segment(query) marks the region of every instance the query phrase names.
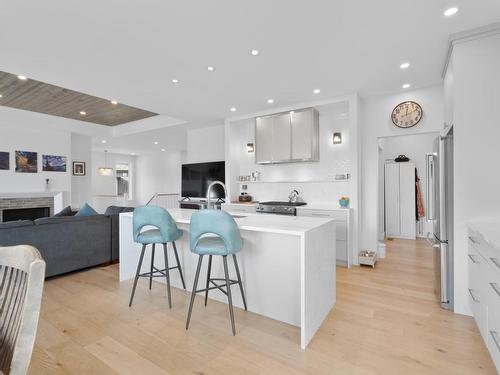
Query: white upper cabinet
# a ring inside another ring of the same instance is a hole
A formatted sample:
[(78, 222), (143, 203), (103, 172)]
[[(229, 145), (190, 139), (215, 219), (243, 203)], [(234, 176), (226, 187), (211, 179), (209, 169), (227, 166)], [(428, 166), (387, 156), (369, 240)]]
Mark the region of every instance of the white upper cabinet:
[(291, 127), (290, 114), (288, 113), (273, 115), (272, 153), (273, 159), (272, 157), (273, 162), (280, 162), (289, 161), (291, 158)]
[(318, 112), (312, 108), (276, 114), (274, 115), (256, 118), (256, 124), (255, 129), (256, 135), (256, 148), (255, 161), (259, 164), (292, 162), (301, 161), (319, 161), (319, 119)]
[(291, 121), (292, 145), (292, 155), (291, 159), (295, 161), (308, 160), (319, 160), (319, 150), (318, 143), (319, 129), (318, 112), (311, 108), (303, 110), (297, 111), (290, 113)]
[(273, 130), (273, 116), (268, 116), (266, 117), (261, 117), (256, 119), (255, 136), (256, 141), (255, 148), (255, 157), (256, 163), (271, 163), (273, 158), (272, 152)]

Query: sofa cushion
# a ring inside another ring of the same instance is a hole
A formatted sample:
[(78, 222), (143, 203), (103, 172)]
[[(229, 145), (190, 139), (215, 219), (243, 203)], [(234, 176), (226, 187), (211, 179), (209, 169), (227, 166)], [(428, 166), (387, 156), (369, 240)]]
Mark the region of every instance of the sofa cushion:
[(4, 222), (0, 223), (0, 229), (4, 229), (20, 227), (28, 226), (32, 226), (34, 225), (33, 221), (29, 220), (16, 220), (18, 221), (14, 221)]
[(76, 214), (75, 216), (88, 216), (97, 215), (98, 213), (87, 203), (85, 203)]
[(71, 206), (64, 207), (61, 211), (54, 215), (54, 217), (59, 217), (72, 216), (72, 213)]

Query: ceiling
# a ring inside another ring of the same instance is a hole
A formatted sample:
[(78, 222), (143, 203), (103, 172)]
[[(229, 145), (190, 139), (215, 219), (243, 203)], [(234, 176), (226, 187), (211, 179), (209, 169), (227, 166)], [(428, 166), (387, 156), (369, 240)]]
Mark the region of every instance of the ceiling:
[[(355, 0), (270, 0), (236, 1), (232, 0), (176, 1), (153, 0), (139, 1), (99, 0), (4, 1), (0, 3), (2, 22), (0, 37), (0, 69), (105, 98), (113, 98), (122, 103), (190, 122), (214, 122), (235, 114), (248, 113), (356, 92), (363, 96), (399, 91), (403, 83), (409, 83), (415, 88), (440, 83), (449, 34), (500, 21), (500, 0), (381, 0), (377, 1)], [(443, 17), (443, 11), (450, 6), (459, 6), (459, 12), (451, 18)], [(403, 71), (398, 66), (405, 61), (411, 62), (411, 67)], [(257, 57), (250, 54), (251, 49), (258, 49), (261, 53)], [(207, 66), (215, 66), (215, 72), (208, 71)], [(177, 85), (171, 82), (173, 78), (181, 80)], [(229, 112), (230, 107), (237, 107), (237, 112)], [(322, 90), (318, 95), (312, 93), (317, 88)], [(271, 98), (275, 100), (273, 104), (266, 103)]]
[(0, 105), (57, 116), (103, 125), (114, 126), (158, 115), (157, 114), (112, 101), (42, 82), (32, 79), (20, 78), (16, 75), (0, 71)]

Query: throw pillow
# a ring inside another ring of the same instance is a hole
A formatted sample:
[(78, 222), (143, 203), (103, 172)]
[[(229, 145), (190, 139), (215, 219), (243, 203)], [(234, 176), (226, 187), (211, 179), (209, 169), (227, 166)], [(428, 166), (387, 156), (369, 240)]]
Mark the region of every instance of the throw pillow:
[(76, 214), (75, 216), (87, 216), (98, 215), (98, 213), (87, 203), (85, 203)]
[(66, 206), (68, 207), (63, 208), (60, 212), (54, 215), (54, 217), (72, 216), (72, 213), (71, 206)]

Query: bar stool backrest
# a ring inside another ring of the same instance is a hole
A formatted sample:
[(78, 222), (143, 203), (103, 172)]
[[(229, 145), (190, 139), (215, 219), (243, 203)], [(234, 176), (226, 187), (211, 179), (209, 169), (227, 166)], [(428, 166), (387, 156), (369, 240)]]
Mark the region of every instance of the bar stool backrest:
[(31, 246), (23, 245), (10, 247), (0, 247), (0, 373), (7, 375), (18, 375), (27, 373), (31, 358), (38, 323), (45, 273), (45, 263), (37, 249)]
[(215, 210), (205, 209), (194, 212), (191, 217), (190, 228), (190, 247), (192, 251), (195, 248), (200, 238), (206, 234), (215, 234), (223, 240), (228, 254), (232, 254), (238, 252), (243, 247), (243, 240), (235, 220), (229, 213), (221, 210)]
[(138, 242), (138, 237), (145, 226), (153, 226), (160, 230), (161, 235), (165, 240), (165, 242), (170, 242), (172, 238), (176, 238), (178, 231), (177, 225), (172, 217), (165, 208), (155, 206), (142, 206), (135, 208), (133, 214), (133, 237), (135, 242)]

